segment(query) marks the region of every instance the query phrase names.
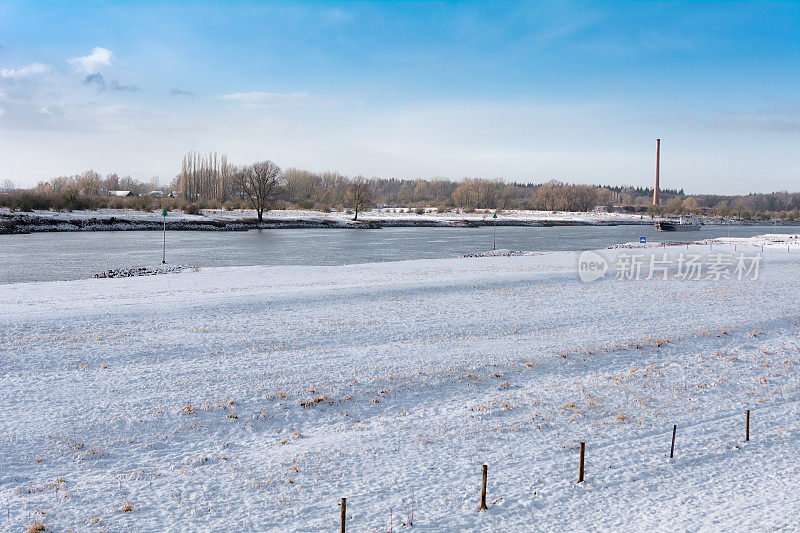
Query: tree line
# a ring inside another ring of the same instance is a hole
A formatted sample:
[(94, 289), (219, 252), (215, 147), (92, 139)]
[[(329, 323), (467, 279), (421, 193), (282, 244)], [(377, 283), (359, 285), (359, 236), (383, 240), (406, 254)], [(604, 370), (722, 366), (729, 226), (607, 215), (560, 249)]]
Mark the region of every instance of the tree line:
[[(195, 211), (201, 208), (254, 209), (260, 220), (269, 209), (314, 209), (322, 211), (346, 208), (353, 210), (356, 217), (361, 210), (378, 205), (411, 209), (436, 208), (440, 211), (455, 210), (469, 212), (479, 209), (532, 209), (550, 211), (588, 211), (596, 208), (639, 211), (657, 215), (700, 214), (719, 217), (800, 219), (800, 193), (779, 192), (767, 194), (733, 195), (686, 195), (683, 190), (660, 190), (661, 205), (652, 207), (653, 188), (570, 184), (555, 180), (537, 183), (506, 182), (501, 179), (466, 178), (461, 180), (349, 177), (333, 171), (316, 172), (292, 167), (283, 169), (270, 160), (246, 165), (232, 165), (225, 154), (188, 152), (181, 161), (179, 173), (166, 185), (155, 178), (144, 180), (113, 174), (103, 176), (91, 170), (77, 175), (57, 177), (26, 190), (17, 189), (6, 180), (0, 184), (0, 205), (17, 209), (92, 209), (102, 207), (130, 207), (138, 209), (179, 208)], [(127, 190), (135, 194), (133, 198), (100, 196), (101, 190)]]

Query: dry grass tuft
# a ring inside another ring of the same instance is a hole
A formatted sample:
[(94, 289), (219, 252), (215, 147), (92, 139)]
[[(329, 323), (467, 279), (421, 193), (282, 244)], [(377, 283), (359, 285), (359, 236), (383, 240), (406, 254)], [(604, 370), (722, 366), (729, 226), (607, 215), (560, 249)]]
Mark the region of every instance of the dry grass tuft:
[(311, 407), (319, 403), (323, 402), (328, 401), (327, 397), (328, 396), (324, 395), (323, 396), (317, 397), (309, 401), (301, 401), (300, 404), (303, 408)]

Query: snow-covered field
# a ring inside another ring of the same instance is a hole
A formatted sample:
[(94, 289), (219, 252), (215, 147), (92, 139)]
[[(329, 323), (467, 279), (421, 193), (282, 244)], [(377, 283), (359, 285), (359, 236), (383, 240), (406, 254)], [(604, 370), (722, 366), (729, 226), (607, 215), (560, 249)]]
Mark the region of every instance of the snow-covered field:
[[(501, 221), (550, 221), (573, 222), (639, 222), (643, 215), (628, 213), (588, 212), (539, 211), (533, 210), (506, 210), (499, 213), (497, 219), (493, 219), (494, 210), (480, 210), (470, 213), (457, 209), (441, 213), (432, 208), (426, 208), (422, 214), (417, 214), (412, 208), (375, 208), (359, 213), (359, 217), (369, 220), (423, 220), (444, 222), (451, 221), (477, 221), (490, 219)], [(272, 218), (301, 219), (305, 218), (337, 220), (346, 223), (354, 216), (343, 211), (326, 212), (307, 210), (274, 210), (264, 215)], [(207, 216), (224, 219), (228, 216), (232, 219), (256, 216), (253, 210), (236, 210), (232, 211), (216, 210), (203, 210)], [(648, 214), (643, 217), (650, 220)]]
[[(588, 223), (597, 222), (640, 222), (643, 215), (627, 213), (583, 212), (562, 212), (519, 210), (506, 210), (498, 215), (497, 221), (543, 221)], [(366, 220), (383, 221), (427, 221), (444, 223), (459, 221), (480, 221), (492, 218), (494, 211), (486, 210), (468, 213), (455, 210), (444, 213), (437, 213), (435, 209), (426, 209), (423, 214), (418, 214), (407, 208), (376, 208), (359, 213), (359, 217)], [(22, 216), (35, 216), (45, 220), (60, 221), (70, 221), (106, 220), (112, 217), (137, 222), (163, 222), (161, 209), (150, 212), (127, 209), (99, 209), (97, 210), (78, 210), (70, 212), (46, 211), (34, 211), (30, 213), (15, 213)], [(255, 218), (256, 214), (254, 210), (246, 209), (239, 210), (205, 209), (196, 215), (185, 214), (181, 211), (170, 211), (166, 218), (166, 222), (199, 222), (213, 220), (229, 222)], [(343, 211), (326, 212), (310, 210), (273, 210), (265, 213), (264, 217), (274, 220), (312, 221), (323, 220), (349, 224), (352, 220), (354, 214)], [(0, 215), (11, 216), (12, 212), (7, 208), (0, 208)], [(648, 215), (644, 215), (645, 220), (652, 220)]]
[[(146, 277), (3, 285), (0, 294), (0, 530), (20, 531), (37, 519), (53, 530), (205, 531), (216, 530), (332, 531), (338, 528), (340, 497), (347, 497), (347, 531), (708, 530), (797, 530), (800, 526), (800, 493), (794, 488), (800, 475), (800, 246), (784, 235), (736, 242), (737, 252), (764, 253), (758, 280), (683, 281), (662, 279), (578, 281), (575, 253), (414, 261), (329, 267), (235, 267)], [(482, 464), (488, 464), (488, 511), (478, 512)], [(586, 482), (576, 484), (579, 442), (586, 442)], [(698, 245), (662, 253), (710, 253), (708, 245)], [(751, 411), (751, 442), (744, 443), (745, 409)], [(678, 425), (675, 458), (668, 458), (673, 423)], [(632, 249), (601, 251), (612, 262)], [(734, 244), (717, 243), (712, 252), (733, 253)]]

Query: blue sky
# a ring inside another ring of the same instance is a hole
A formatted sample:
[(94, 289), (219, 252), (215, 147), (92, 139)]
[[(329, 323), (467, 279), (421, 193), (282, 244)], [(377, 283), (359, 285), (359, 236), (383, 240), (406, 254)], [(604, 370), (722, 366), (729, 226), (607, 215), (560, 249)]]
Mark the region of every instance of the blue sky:
[(800, 2), (541, 2), (345, 3), (323, 2), (0, 2), (0, 178), (24, 184), (89, 169), (170, 180), (186, 150), (219, 151), (242, 163), (269, 157), (283, 166), (387, 177), (492, 177), (537, 182), (553, 178), (574, 182), (647, 185), (652, 181), (655, 138), (662, 137), (663, 184), (693, 192), (740, 193), (800, 188)]

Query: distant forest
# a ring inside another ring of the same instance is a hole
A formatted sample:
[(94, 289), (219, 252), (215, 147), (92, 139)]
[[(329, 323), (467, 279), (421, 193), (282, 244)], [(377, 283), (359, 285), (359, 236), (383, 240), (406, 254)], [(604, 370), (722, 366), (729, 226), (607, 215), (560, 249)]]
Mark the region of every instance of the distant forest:
[[(436, 208), (441, 212), (452, 210), (470, 212), (479, 209), (503, 210), (516, 209), (532, 209), (550, 211), (589, 211), (594, 209), (617, 210), (674, 215), (689, 214), (746, 219), (800, 219), (800, 193), (779, 192), (738, 196), (724, 195), (686, 195), (683, 190), (660, 190), (660, 206), (652, 206), (653, 188), (600, 185), (575, 185), (553, 180), (536, 183), (505, 182), (501, 179), (464, 178), (458, 181), (444, 179), (376, 178), (350, 177), (331, 171), (315, 172), (294, 168), (281, 169), (274, 195), (270, 201), (270, 209), (311, 209), (326, 211), (351, 207), (348, 189), (355, 182), (366, 182), (368, 191), (368, 205), (411, 209)], [(225, 155), (190, 152), (180, 162), (180, 171), (169, 184), (163, 184), (156, 178), (146, 181), (110, 174), (103, 176), (91, 170), (78, 175), (57, 177), (29, 189), (18, 189), (8, 180), (0, 184), (0, 206), (26, 211), (37, 209), (73, 210), (112, 207), (152, 210), (164, 207), (196, 212), (203, 208), (239, 209), (250, 207), (238, 176), (241, 168), (229, 163)], [(108, 191), (130, 191), (130, 196), (122, 197)]]

